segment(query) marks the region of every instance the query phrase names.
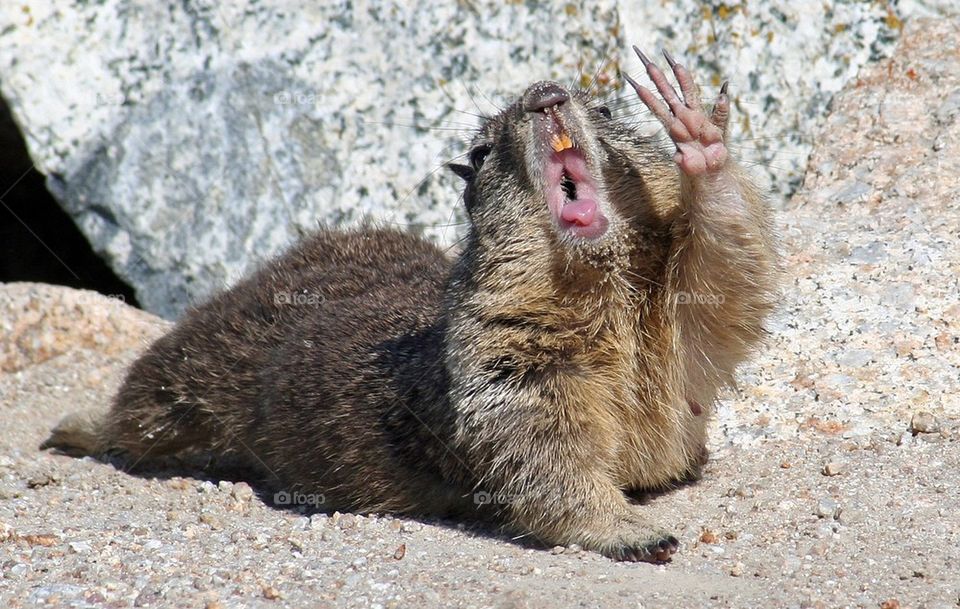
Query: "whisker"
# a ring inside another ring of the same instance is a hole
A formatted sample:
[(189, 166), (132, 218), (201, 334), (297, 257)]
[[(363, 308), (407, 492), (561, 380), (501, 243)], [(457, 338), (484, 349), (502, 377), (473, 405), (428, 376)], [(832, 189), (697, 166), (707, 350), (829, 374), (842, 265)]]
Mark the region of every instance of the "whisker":
[(468, 235), (464, 235), (464, 236), (450, 244), (448, 247), (443, 250), (445, 255), (448, 254), (457, 247), (461, 246), (466, 239)]
[(367, 124), (375, 125), (379, 125), (391, 127), (400, 127), (413, 129), (423, 131), (461, 132), (468, 129), (465, 127), (444, 127), (428, 126), (416, 124), (410, 124), (394, 122), (383, 122), (367, 121)]
[(776, 150), (739, 146), (734, 142), (726, 145), (730, 149), (739, 152), (759, 152), (766, 151), (771, 153), (774, 157), (783, 156), (801, 158), (809, 157), (809, 153), (797, 151)]
[(600, 62), (591, 79), (585, 89), (589, 93), (591, 93), (599, 78), (600, 73), (601, 73), (605, 66), (609, 61), (609, 56), (604, 56)]
[(454, 227), (467, 225), (467, 221), (459, 222), (453, 222), (458, 210), (464, 209), (464, 191), (461, 189), (457, 199), (457, 204), (452, 208), (446, 225), (443, 226), (443, 230), (441, 234), (441, 240), (446, 240), (447, 236), (447, 232), (452, 225)]
[[(441, 163), (425, 174), (421, 180), (420, 180), (401, 197), (396, 201), (399, 203), (404, 203), (427, 182), (427, 180), (431, 178), (446, 167), (449, 162), (454, 160), (458, 160), (466, 157), (468, 153), (464, 152), (451, 158), (450, 161)], [(448, 149), (451, 145), (445, 146), (444, 150)]]
[(484, 121), (489, 120), (490, 116), (485, 114), (466, 111), (455, 108), (453, 111), (462, 114)]

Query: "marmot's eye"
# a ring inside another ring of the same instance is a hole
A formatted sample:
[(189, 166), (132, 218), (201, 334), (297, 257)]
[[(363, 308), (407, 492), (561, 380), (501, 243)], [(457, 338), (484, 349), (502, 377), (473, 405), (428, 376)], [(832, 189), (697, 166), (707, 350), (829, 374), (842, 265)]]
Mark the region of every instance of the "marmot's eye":
[(602, 105), (598, 107), (597, 106), (596, 110), (600, 115), (608, 119), (612, 117), (610, 109), (606, 105)]
[(489, 144), (482, 144), (473, 148), (469, 153), (469, 161), (474, 170), (479, 171), (489, 153), (490, 153), (493, 147)]

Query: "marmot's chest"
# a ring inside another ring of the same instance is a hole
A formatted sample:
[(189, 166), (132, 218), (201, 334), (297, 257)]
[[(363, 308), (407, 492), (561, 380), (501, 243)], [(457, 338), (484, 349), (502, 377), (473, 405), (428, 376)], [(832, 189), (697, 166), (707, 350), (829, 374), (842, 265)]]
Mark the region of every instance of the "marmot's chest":
[(614, 478), (619, 487), (627, 489), (659, 488), (684, 477), (695, 466), (703, 452), (705, 440), (705, 417), (684, 416), (681, 412), (678, 417), (662, 412), (650, 413), (639, 412), (626, 415), (622, 420), (624, 424), (617, 438)]
[(700, 457), (705, 440), (706, 414), (697, 415), (688, 405), (681, 387), (674, 386), (683, 376), (671, 373), (669, 361), (651, 361), (650, 353), (641, 353), (636, 349), (630, 349), (619, 361), (613, 376), (633, 380), (619, 387), (611, 401), (612, 416), (618, 424), (611, 439), (615, 447), (614, 477), (618, 485), (626, 489), (661, 487), (685, 475)]

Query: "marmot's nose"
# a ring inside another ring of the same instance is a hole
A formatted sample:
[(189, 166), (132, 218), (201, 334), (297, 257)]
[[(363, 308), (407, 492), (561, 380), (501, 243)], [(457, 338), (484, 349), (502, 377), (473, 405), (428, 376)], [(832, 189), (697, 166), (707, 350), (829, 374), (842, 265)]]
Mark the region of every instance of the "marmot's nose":
[(551, 81), (539, 81), (530, 86), (525, 92), (523, 96), (523, 107), (526, 112), (536, 112), (565, 103), (570, 99), (569, 93), (558, 83)]

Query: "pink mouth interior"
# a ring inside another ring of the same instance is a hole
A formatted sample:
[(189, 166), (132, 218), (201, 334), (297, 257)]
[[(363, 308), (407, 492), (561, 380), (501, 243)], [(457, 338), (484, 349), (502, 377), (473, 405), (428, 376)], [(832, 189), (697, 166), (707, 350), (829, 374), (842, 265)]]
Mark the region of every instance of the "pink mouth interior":
[(569, 148), (560, 152), (553, 152), (547, 160), (545, 170), (547, 203), (562, 228), (577, 236), (590, 239), (600, 237), (607, 229), (608, 221), (599, 209), (596, 185), (588, 169), (585, 158), (578, 148)]

